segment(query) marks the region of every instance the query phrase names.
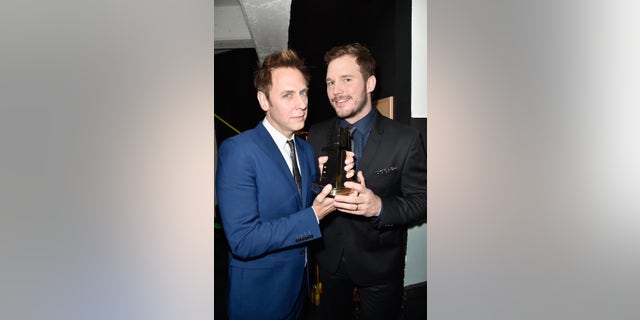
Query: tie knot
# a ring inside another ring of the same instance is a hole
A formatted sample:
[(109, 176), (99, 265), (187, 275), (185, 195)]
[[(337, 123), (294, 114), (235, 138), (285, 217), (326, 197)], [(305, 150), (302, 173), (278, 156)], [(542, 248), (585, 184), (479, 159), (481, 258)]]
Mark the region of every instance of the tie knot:
[(288, 144), (290, 149), (293, 150), (295, 150), (295, 145), (293, 139), (289, 140), (287, 140), (287, 144)]

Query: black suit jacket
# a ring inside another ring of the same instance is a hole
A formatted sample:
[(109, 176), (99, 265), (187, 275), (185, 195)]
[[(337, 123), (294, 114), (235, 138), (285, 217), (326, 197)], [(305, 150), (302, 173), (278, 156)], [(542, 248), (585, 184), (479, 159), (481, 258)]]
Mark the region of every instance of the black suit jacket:
[[(322, 269), (332, 273), (337, 270), (341, 255), (345, 256), (350, 277), (357, 285), (369, 285), (380, 284), (393, 280), (403, 279), (404, 273), (408, 225), (426, 220), (426, 155), (421, 133), (414, 128), (389, 119), (377, 112), (373, 127), (356, 170), (363, 170), (366, 186), (382, 199), (383, 212), (379, 218), (369, 218), (342, 213), (338, 211), (326, 216), (321, 222), (322, 238), (311, 245), (314, 257)], [(334, 118), (310, 127), (308, 138), (317, 155), (322, 155), (322, 147), (329, 144), (337, 135), (339, 119)]]

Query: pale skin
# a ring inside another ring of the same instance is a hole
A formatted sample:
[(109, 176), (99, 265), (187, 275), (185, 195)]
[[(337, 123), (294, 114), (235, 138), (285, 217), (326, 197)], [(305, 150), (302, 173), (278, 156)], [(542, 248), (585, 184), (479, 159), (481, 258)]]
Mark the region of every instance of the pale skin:
[[(327, 95), (338, 117), (345, 119), (348, 123), (353, 124), (367, 115), (372, 110), (371, 95), (376, 85), (376, 77), (372, 75), (365, 79), (354, 56), (346, 55), (333, 60), (328, 64), (326, 80), (327, 88)], [(345, 195), (335, 195), (334, 207), (343, 212), (368, 217), (378, 216), (382, 207), (382, 200), (372, 190), (367, 188), (365, 179), (361, 171), (358, 171), (357, 176), (358, 183), (349, 181), (345, 182), (345, 187), (353, 189), (352, 193)]]
[[(267, 121), (279, 132), (289, 139), (293, 138), (294, 132), (303, 128), (307, 116), (308, 106), (308, 90), (307, 83), (302, 73), (297, 68), (277, 68), (272, 71), (272, 84), (268, 96), (263, 92), (258, 92), (257, 96), (260, 106), (265, 112)], [(326, 185), (321, 192), (314, 200), (312, 206), (319, 221), (328, 214), (336, 209), (333, 198), (327, 197), (332, 189), (331, 185)], [(351, 155), (345, 162), (345, 170), (350, 171), (349, 176), (353, 176), (353, 158)], [(327, 162), (326, 156), (325, 159), (318, 159), (320, 168)]]

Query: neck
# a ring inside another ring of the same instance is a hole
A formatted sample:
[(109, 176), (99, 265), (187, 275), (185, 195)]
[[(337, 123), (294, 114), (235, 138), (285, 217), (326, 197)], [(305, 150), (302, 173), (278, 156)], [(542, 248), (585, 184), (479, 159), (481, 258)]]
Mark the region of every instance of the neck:
[(372, 109), (371, 103), (367, 101), (367, 103), (360, 112), (359, 112), (353, 116), (345, 119), (349, 124), (353, 124), (360, 120), (369, 114), (369, 113)]
[(292, 131), (285, 131), (283, 132), (278, 126), (274, 125), (274, 122), (276, 121), (272, 121), (272, 120), (268, 114), (265, 118), (269, 125), (279, 133), (283, 135), (287, 140), (292, 139), (294, 136), (294, 132)]

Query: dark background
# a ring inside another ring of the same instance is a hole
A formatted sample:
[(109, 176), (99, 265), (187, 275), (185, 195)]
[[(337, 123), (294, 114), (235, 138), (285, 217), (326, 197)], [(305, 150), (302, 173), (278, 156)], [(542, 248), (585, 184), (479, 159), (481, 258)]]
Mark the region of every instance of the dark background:
[[(378, 81), (373, 96), (373, 100), (394, 95), (395, 120), (412, 125), (422, 130), (426, 137), (426, 123), (425, 119), (412, 120), (410, 115), (411, 109), (411, 6), (409, 1), (398, 1), (384, 0), (362, 1), (349, 0), (345, 1), (308, 1), (292, 0), (288, 46), (298, 52), (304, 59), (311, 73), (309, 110), (305, 130), (313, 124), (331, 117), (335, 114), (327, 98), (325, 85), (326, 65), (323, 58), (325, 52), (334, 46), (352, 42), (358, 42), (369, 47), (377, 63), (376, 77)], [(252, 84), (252, 75), (258, 65), (258, 59), (254, 49), (234, 49), (215, 55), (215, 114), (240, 131), (255, 127), (264, 115), (257, 101), (255, 89)], [(216, 141), (217, 143), (237, 133), (217, 118), (215, 121)]]

